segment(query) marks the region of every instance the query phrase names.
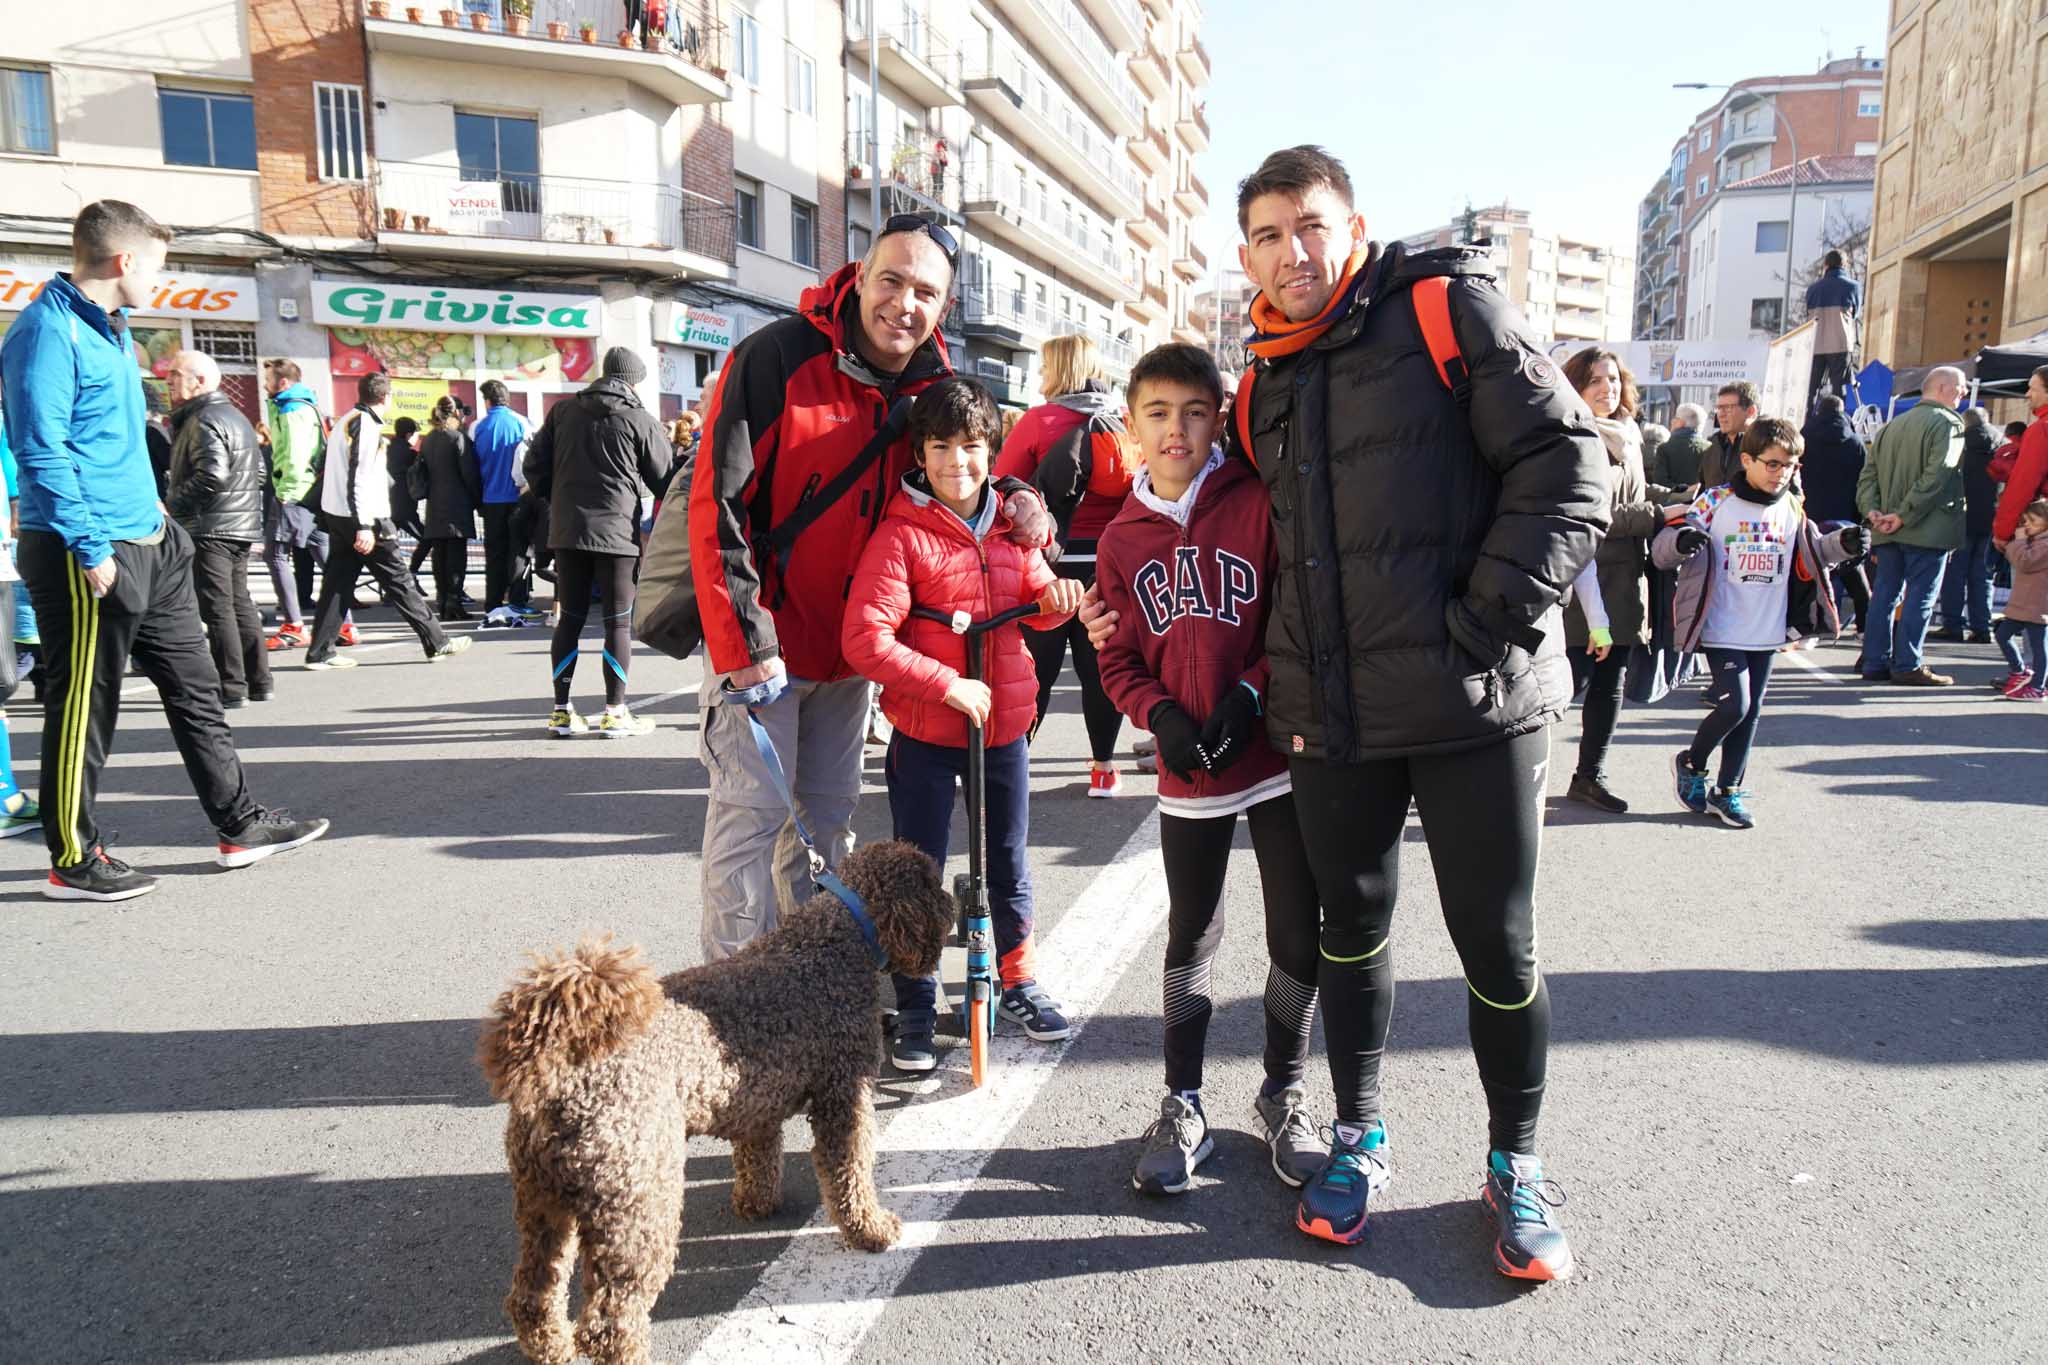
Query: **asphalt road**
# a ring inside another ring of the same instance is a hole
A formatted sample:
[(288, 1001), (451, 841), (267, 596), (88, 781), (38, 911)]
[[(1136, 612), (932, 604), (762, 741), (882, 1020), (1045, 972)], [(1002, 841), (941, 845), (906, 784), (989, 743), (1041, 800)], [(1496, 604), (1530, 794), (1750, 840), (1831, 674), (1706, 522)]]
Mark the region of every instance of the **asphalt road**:
[[(1248, 1122), (1257, 1081), (1263, 953), (1249, 846), (1233, 869), (1206, 1094), (1219, 1151), (1189, 1195), (1147, 1202), (1127, 1185), (1137, 1137), (1157, 1111), (1161, 892), (1147, 852), (1151, 781), (1128, 775), (1125, 799), (1088, 802), (1076, 695), (1064, 688), (1034, 764), (1034, 873), (1056, 992), (1101, 997), (1064, 1049), (1009, 1044), (1002, 1096), (964, 1094), (957, 1051), (933, 1080), (882, 1085), (885, 1204), (946, 1214), (913, 1226), (915, 1246), (870, 1259), (818, 1231), (806, 1125), (791, 1124), (783, 1214), (752, 1226), (731, 1217), (726, 1149), (698, 1140), (677, 1270), (656, 1311), (664, 1357), (892, 1361), (1335, 1358), (1667, 1361), (2026, 1360), (2048, 1355), (2034, 1177), (2048, 1160), (2048, 927), (2039, 895), (2048, 711), (1991, 700), (1992, 651), (1949, 647), (1932, 656), (1968, 684), (1945, 693), (1846, 685), (1794, 666), (1779, 670), (1750, 775), (1762, 828), (1739, 834), (1676, 812), (1664, 765), (1700, 714), (1691, 696), (1623, 714), (1613, 776), (1638, 810), (1616, 819), (1553, 801), (1541, 896), (1541, 946), (1557, 1018), (1543, 1142), (1581, 1269), (1574, 1283), (1529, 1290), (1494, 1274), (1475, 1201), (1485, 1137), (1457, 967), (1441, 928), (1421, 830), (1411, 824), (1395, 947), (1400, 990), (1386, 1075), (1396, 1176), (1366, 1244), (1347, 1251), (1303, 1238)], [(632, 686), (662, 730), (629, 744), (545, 739), (545, 638), (532, 631), (488, 636), (465, 658), (427, 668), (406, 638), (346, 673), (280, 669), (277, 700), (233, 717), (258, 799), (332, 817), (334, 834), (301, 854), (241, 873), (215, 873), (208, 832), (146, 684), (135, 682), (100, 806), (123, 855), (166, 879), (156, 895), (113, 908), (43, 902), (35, 840), (0, 846), (0, 1359), (516, 1361), (500, 1306), (515, 1252), (500, 1123), (471, 1059), (477, 1018), (526, 953), (602, 927), (643, 944), (666, 970), (695, 961), (704, 773), (695, 758), (695, 666), (638, 654)], [(23, 693), (8, 710), (18, 768), (32, 784), (41, 725)], [(875, 749), (861, 837), (887, 834)], [(1556, 729), (1550, 787), (1563, 791), (1578, 725)], [(1811, 657), (1839, 676), (1851, 655), (1833, 647)], [(374, 644), (404, 632), (373, 611)]]

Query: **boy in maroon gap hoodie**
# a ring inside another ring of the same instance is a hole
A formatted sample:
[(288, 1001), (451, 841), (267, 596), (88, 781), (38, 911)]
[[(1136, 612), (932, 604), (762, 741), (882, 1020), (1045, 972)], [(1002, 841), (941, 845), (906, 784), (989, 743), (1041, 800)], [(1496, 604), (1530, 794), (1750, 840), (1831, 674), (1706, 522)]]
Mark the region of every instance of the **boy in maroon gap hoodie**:
[(1222, 401), (1221, 377), (1207, 351), (1173, 343), (1150, 351), (1134, 366), (1127, 389), (1134, 430), (1146, 459), (1129, 498), (1097, 543), (1097, 582), (1102, 600), (1119, 614), (1116, 632), (1099, 651), (1103, 687), (1124, 714), (1156, 735), (1159, 755), (1160, 837), (1170, 898), (1164, 996), (1166, 1094), (1157, 1120), (1145, 1133), (1132, 1185), (1149, 1194), (1182, 1193), (1212, 1146), (1199, 1094), (1207, 1026), (1213, 1010), (1208, 978), (1223, 932), (1221, 900), (1236, 817), (1245, 814), (1261, 874), (1270, 964), (1266, 993), (1266, 1079), (1254, 1105), (1277, 1175), (1293, 1188), (1315, 1175), (1329, 1155), (1303, 1111), (1302, 1079), (1316, 999), (1320, 905), (1296, 818), (1286, 760), (1266, 741), (1260, 715), (1268, 674), (1264, 640), (1277, 560), (1267, 496), (1255, 471), (1216, 448)]

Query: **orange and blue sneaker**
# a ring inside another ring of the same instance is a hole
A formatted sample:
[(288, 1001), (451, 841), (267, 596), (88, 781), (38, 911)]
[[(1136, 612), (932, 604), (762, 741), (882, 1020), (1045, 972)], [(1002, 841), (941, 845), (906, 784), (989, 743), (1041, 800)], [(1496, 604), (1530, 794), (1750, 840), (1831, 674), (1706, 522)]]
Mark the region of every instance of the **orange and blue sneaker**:
[(1566, 1195), (1557, 1181), (1545, 1177), (1540, 1159), (1532, 1155), (1495, 1150), (1490, 1153), (1487, 1178), (1481, 1193), (1482, 1210), (1494, 1219), (1497, 1233), (1492, 1255), (1496, 1269), (1507, 1277), (1535, 1281), (1566, 1280), (1575, 1267), (1569, 1245), (1552, 1211), (1566, 1203)]
[(1353, 1245), (1365, 1238), (1370, 1200), (1381, 1192), (1390, 1178), (1385, 1126), (1376, 1119), (1362, 1126), (1339, 1123), (1332, 1127), (1329, 1153), (1320, 1170), (1303, 1188), (1297, 1211), (1297, 1227), (1307, 1234), (1343, 1245)]

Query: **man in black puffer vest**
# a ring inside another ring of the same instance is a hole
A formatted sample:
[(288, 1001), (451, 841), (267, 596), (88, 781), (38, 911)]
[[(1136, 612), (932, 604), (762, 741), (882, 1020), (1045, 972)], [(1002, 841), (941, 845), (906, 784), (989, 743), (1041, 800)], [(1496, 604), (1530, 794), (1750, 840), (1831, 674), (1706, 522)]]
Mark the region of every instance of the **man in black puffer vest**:
[(217, 363), (205, 352), (181, 351), (173, 359), (167, 382), (174, 407), (170, 417), (172, 440), (165, 500), (167, 510), (193, 539), (193, 586), (221, 687), (223, 704), (229, 709), (272, 698), (274, 688), (260, 618), (247, 587), (251, 545), (262, 540), (267, 463), (253, 426), (221, 389)]

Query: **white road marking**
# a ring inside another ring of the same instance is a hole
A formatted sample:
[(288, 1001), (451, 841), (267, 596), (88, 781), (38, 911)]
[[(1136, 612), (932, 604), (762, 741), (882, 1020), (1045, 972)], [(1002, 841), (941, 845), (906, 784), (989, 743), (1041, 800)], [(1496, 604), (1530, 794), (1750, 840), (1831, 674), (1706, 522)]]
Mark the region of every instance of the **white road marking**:
[(1835, 685), (1846, 685), (1846, 678), (1813, 659), (1807, 651), (1795, 650), (1783, 651), (1782, 658), (1818, 678)]
[[(1050, 1079), (1074, 1040), (1054, 1045), (1033, 1042), (1019, 1033), (1000, 1031), (990, 1050), (990, 1082), (981, 1090), (963, 1088), (949, 1098), (923, 1097), (897, 1114), (878, 1136), (876, 1180), (883, 1205), (903, 1218), (902, 1240), (891, 1251), (875, 1254), (849, 1249), (821, 1209), (764, 1272), (741, 1307), (726, 1316), (690, 1359), (696, 1365), (743, 1361), (838, 1362), (850, 1359), (924, 1249), (933, 1244), (951, 1211)], [(1037, 951), (1045, 979), (1058, 983), (1078, 1038), (1165, 914), (1167, 906), (1156, 819), (1147, 818), (1103, 868)], [(965, 1046), (952, 1054), (964, 1069)]]

